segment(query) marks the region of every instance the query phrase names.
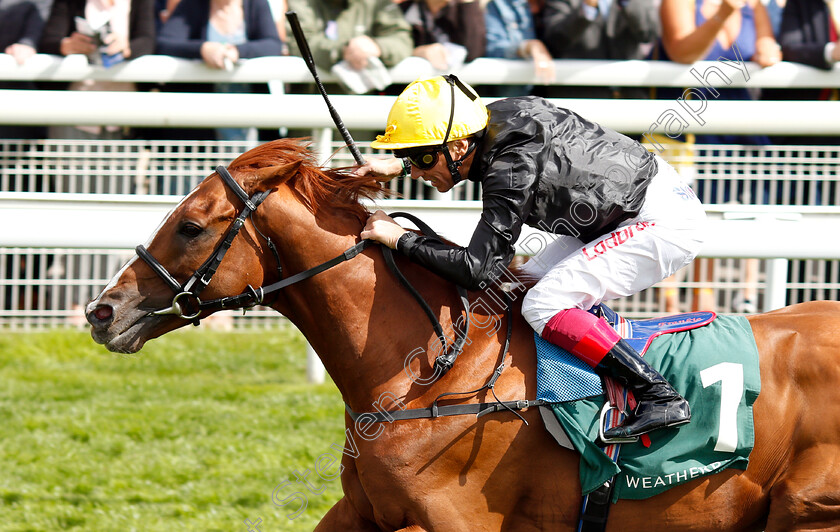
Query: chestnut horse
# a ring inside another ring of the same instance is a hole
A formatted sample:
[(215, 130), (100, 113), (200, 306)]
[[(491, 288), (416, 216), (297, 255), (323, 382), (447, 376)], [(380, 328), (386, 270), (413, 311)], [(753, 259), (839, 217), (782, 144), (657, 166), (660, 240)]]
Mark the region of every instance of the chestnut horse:
[[(137, 352), (147, 341), (190, 323), (199, 299), (186, 295), (179, 313), (159, 313), (172, 305), (173, 292), (204, 264), (244, 208), (243, 197), (261, 194), (265, 198), (237, 235), (200, 300), (247, 294), (236, 301), (257, 301), (258, 287), (279, 281), (278, 260), (284, 277), (318, 266), (357, 244), (367, 213), (358, 197), (378, 192), (378, 186), (342, 171), (319, 168), (301, 141), (282, 140), (262, 145), (241, 155), (227, 168), (243, 191), (236, 192), (217, 172), (210, 175), (175, 208), (149, 242), (148, 252), (175, 280), (168, 282), (144, 260), (132, 259), (86, 309), (94, 340), (117, 352)], [(522, 530), (574, 530), (581, 500), (577, 454), (557, 445), (543, 427), (537, 407), (521, 410), (524, 421), (510, 412), (388, 422), (360, 428), (346, 415), (347, 439), (341, 475), (344, 495), (325, 516), (316, 530), (344, 531), (389, 530), (431, 531)], [(840, 529), (840, 303), (814, 301), (749, 318), (760, 354), (761, 394), (754, 405), (755, 443), (747, 470), (727, 470), (677, 486), (660, 495), (640, 501), (620, 501), (611, 507), (608, 530), (785, 530)], [(426, 314), (386, 266), (381, 249), (373, 245), (355, 257), (310, 278), (265, 295), (263, 303), (290, 318), (316, 350), (348, 406), (355, 412), (370, 412), (386, 398), (398, 398), (406, 408), (429, 407), (439, 394), (482, 387), (499, 363), (507, 330), (505, 311), (491, 302), (471, 311), (474, 325), (465, 349), (451, 371), (434, 380), (432, 363), (440, 347)], [(494, 390), (501, 400), (535, 399), (536, 361), (532, 329), (514, 312), (510, 353)], [(463, 310), (452, 284), (398, 257), (406, 277), (419, 289), (445, 330), (452, 331)], [(478, 403), (494, 400), (486, 391), (458, 397), (455, 402)], [(278, 246), (276, 255), (268, 249), (266, 236)], [(481, 327), (495, 320), (504, 327)]]

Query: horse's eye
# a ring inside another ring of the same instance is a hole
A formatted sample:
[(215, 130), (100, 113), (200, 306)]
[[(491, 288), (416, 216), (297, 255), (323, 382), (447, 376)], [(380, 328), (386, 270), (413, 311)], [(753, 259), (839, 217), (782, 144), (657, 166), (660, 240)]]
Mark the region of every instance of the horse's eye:
[(181, 228), (179, 232), (184, 235), (191, 238), (195, 237), (202, 233), (203, 229), (199, 226), (193, 223), (184, 223)]

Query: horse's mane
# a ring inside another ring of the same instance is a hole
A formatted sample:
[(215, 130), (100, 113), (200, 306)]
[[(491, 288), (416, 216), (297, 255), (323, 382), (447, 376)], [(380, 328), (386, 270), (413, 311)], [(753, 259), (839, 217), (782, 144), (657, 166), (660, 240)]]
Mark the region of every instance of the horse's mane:
[[(334, 169), (323, 167), (317, 163), (316, 156), (309, 148), (311, 144), (307, 139), (281, 139), (265, 143), (242, 154), (231, 163), (230, 170), (248, 173), (252, 173), (261, 168), (286, 164), (297, 161), (303, 162), (297, 173), (289, 178), (286, 182), (300, 197), (311, 212), (316, 213), (322, 209), (339, 209), (350, 213), (364, 223), (370, 212), (358, 201), (362, 198), (370, 199), (389, 192), (380, 183), (368, 177), (358, 177), (348, 168)], [(532, 287), (539, 279), (529, 277), (521, 268), (526, 259), (516, 256), (508, 267), (511, 275), (527, 288)], [(500, 278), (500, 282), (506, 281), (509, 277)]]
[(338, 209), (347, 211), (363, 221), (368, 217), (368, 211), (359, 201), (363, 198), (371, 199), (385, 191), (380, 183), (367, 176), (357, 176), (348, 168), (331, 169), (317, 164), (316, 156), (309, 148), (312, 143), (304, 139), (280, 139), (265, 143), (242, 154), (231, 163), (230, 169), (238, 171), (254, 171), (260, 168), (285, 164), (298, 161), (303, 162), (297, 173), (289, 178), (286, 182), (300, 197), (311, 212), (316, 213), (323, 209)]

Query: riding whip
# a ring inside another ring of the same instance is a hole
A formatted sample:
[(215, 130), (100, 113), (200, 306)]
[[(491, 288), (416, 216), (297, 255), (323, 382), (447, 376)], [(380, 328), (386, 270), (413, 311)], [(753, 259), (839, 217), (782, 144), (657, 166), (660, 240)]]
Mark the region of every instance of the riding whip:
[(305, 36), (300, 25), (296, 12), (292, 11), (287, 11), (286, 16), (290, 24), (301, 55), (310, 71), (319, 90), (325, 101), (333, 121), (345, 142), (357, 164), (364, 165), (364, 159), (361, 154), (352, 137), (335, 109), (331, 103), (324, 87), (318, 75), (312, 54), (310, 50)]

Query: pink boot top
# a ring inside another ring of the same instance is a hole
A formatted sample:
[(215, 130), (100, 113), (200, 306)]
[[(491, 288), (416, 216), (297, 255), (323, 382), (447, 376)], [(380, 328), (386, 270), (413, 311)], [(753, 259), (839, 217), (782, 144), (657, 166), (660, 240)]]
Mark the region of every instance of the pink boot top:
[(605, 321), (582, 309), (574, 308), (560, 311), (550, 319), (542, 331), (542, 338), (570, 352), (589, 365), (594, 368), (600, 363), (604, 356), (622, 337)]

